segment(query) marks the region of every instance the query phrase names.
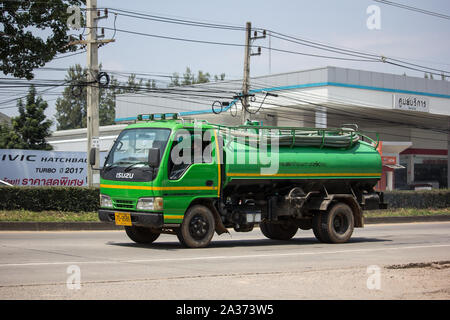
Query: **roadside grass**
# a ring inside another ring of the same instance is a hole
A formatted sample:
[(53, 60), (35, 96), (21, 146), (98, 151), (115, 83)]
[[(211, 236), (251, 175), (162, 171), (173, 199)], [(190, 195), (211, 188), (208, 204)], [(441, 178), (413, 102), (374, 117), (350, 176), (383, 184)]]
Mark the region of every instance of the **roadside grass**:
[(37, 212), (25, 210), (0, 210), (0, 222), (84, 222), (99, 221), (98, 218), (97, 212), (71, 212), (49, 211)]
[[(49, 211), (37, 212), (25, 210), (0, 210), (0, 222), (94, 222), (99, 221), (98, 218), (97, 212), (71, 212)], [(364, 216), (370, 218), (374, 217), (415, 216), (450, 215), (450, 207), (439, 209), (416, 209), (412, 208), (402, 209), (378, 210), (364, 212)]]
[(364, 216), (369, 218), (376, 217), (392, 217), (396, 216), (397, 217), (402, 216), (400, 217), (413, 216), (423, 216), (446, 215), (450, 215), (450, 207), (445, 208), (435, 209), (419, 209), (411, 208), (393, 209), (381, 210), (365, 211)]

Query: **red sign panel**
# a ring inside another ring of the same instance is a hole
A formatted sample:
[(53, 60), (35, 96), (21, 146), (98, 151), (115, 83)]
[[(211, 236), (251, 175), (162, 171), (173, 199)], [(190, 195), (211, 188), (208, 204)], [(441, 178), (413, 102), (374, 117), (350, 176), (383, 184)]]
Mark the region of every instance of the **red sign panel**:
[(382, 164), (385, 165), (395, 165), (397, 161), (397, 158), (394, 156), (384, 156), (380, 157), (382, 158)]

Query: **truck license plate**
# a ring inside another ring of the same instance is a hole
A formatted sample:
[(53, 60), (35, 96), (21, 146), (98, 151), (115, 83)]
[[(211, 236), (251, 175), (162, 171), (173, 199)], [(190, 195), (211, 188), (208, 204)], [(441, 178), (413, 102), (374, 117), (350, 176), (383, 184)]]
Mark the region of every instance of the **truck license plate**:
[(130, 213), (119, 212), (115, 212), (115, 223), (116, 225), (127, 226), (132, 226), (131, 218)]

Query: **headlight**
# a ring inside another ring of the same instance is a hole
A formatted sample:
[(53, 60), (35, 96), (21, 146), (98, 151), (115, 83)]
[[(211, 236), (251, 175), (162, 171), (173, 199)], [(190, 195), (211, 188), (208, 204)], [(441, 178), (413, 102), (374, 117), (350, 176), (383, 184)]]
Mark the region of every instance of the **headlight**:
[(163, 198), (159, 197), (153, 198), (154, 197), (148, 198), (140, 198), (138, 201), (136, 208), (138, 210), (156, 210), (158, 211), (163, 209)]
[(100, 197), (100, 207), (107, 207), (112, 208), (113, 206), (112, 201), (110, 197), (110, 196), (105, 195), (101, 194)]

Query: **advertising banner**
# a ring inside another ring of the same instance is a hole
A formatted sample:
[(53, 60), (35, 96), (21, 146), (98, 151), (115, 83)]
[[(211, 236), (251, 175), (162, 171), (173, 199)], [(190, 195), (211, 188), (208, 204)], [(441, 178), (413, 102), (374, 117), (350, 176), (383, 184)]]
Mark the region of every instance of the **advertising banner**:
[[(86, 152), (43, 151), (35, 150), (0, 149), (0, 179), (17, 186), (87, 186), (87, 159)], [(100, 155), (100, 164), (103, 165), (107, 153), (103, 151)]]

